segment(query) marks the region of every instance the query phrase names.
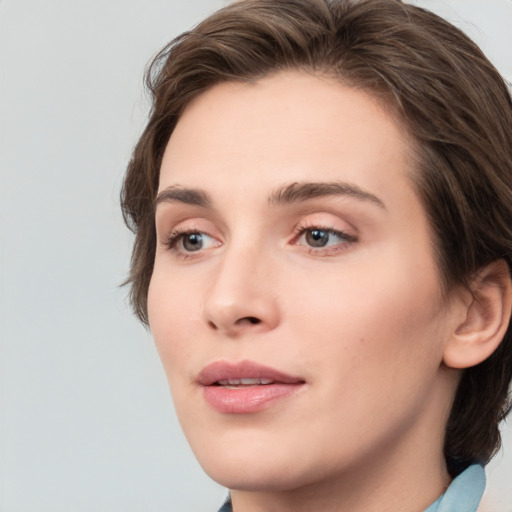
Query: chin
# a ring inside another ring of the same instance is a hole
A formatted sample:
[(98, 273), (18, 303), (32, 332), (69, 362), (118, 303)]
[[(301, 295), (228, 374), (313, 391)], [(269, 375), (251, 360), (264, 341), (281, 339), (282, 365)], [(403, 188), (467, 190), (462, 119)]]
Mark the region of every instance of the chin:
[(284, 450), (268, 439), (268, 437), (246, 432), (245, 436), (225, 436), (220, 435), (215, 439), (207, 440), (203, 438), (200, 443), (195, 443), (190, 439), (192, 448), (199, 463), (207, 475), (222, 486), (232, 489), (251, 491), (283, 491), (295, 487), (298, 480), (301, 480), (299, 468), (296, 457), (292, 456), (297, 450)]
[(264, 450), (248, 450), (246, 445), (244, 450), (235, 447), (231, 450), (221, 454), (195, 453), (201, 466), (208, 476), (221, 485), (230, 489), (253, 491), (272, 490), (280, 490), (290, 484), (282, 480), (284, 476), (288, 481), (290, 464), (283, 463)]
[(254, 465), (254, 461), (244, 461), (241, 463), (212, 464), (211, 466), (204, 465), (202, 466), (208, 476), (221, 485), (229, 489), (252, 492), (280, 492), (287, 491), (301, 487), (310, 483), (305, 475), (296, 474), (291, 463), (283, 465), (270, 461), (264, 464), (261, 460)]
[(328, 477), (331, 472), (343, 465), (339, 459), (331, 460), (305, 453), (304, 443), (296, 444), (292, 447), (285, 442), (277, 443), (246, 439), (244, 444), (236, 443), (224, 443), (222, 449), (217, 449), (218, 445), (212, 450), (195, 450), (196, 457), (206, 474), (215, 481), (228, 489), (252, 492), (284, 492), (306, 487)]

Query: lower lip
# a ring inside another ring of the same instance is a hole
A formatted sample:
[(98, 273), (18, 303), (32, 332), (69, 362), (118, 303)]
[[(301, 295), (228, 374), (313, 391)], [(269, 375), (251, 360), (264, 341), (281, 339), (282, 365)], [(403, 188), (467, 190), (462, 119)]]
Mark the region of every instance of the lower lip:
[(214, 409), (221, 413), (236, 414), (244, 414), (257, 412), (265, 409), (277, 401), (293, 394), (298, 391), (302, 384), (281, 384), (273, 384), (236, 388), (230, 388), (212, 385), (204, 387), (204, 396), (207, 403)]

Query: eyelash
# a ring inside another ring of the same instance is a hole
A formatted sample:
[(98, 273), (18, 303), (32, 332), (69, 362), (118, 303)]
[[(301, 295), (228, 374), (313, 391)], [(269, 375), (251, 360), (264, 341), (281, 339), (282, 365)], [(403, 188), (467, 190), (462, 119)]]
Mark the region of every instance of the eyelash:
[(331, 227), (319, 225), (310, 225), (300, 224), (295, 227), (293, 240), (296, 245), (298, 240), (304, 235), (309, 232), (318, 231), (323, 232), (329, 235), (336, 236), (343, 241), (339, 243), (331, 246), (318, 247), (306, 246), (310, 254), (317, 254), (319, 253), (330, 254), (345, 250), (347, 244), (358, 242), (358, 238), (341, 230), (334, 229)]
[(173, 249), (180, 238), (182, 238), (184, 235), (192, 233), (197, 231), (194, 231), (186, 230), (178, 228), (169, 233), (169, 234), (163, 244), (170, 249)]

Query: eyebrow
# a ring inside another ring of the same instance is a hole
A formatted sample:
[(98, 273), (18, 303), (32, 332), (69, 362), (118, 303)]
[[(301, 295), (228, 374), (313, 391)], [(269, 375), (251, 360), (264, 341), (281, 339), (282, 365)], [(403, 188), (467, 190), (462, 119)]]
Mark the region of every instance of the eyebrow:
[(383, 201), (375, 195), (358, 187), (357, 185), (346, 182), (296, 182), (281, 187), (270, 195), (269, 200), (270, 204), (286, 204), (306, 201), (312, 199), (331, 196), (348, 196), (363, 201), (370, 201), (385, 210), (387, 209)]
[[(296, 182), (280, 187), (269, 195), (269, 204), (280, 205), (302, 202), (317, 198), (332, 196), (347, 196), (363, 201), (370, 201), (385, 210), (387, 209), (383, 201), (375, 195), (360, 188), (357, 185), (345, 182)], [(154, 205), (155, 210), (160, 203), (180, 203), (208, 208), (212, 206), (212, 202), (208, 195), (202, 190), (193, 188), (189, 188), (178, 185), (174, 185), (165, 189), (158, 194), (155, 200)]]
[(204, 207), (211, 207), (212, 202), (207, 194), (202, 190), (183, 187), (179, 185), (173, 185), (160, 192), (157, 196), (154, 203), (154, 210), (160, 203), (180, 203)]

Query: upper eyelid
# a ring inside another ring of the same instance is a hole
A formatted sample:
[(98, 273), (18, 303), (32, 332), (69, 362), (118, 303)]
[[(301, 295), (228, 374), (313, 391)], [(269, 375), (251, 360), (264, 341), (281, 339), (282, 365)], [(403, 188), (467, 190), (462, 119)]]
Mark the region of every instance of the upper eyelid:
[[(338, 214), (327, 211), (317, 211), (319, 212), (314, 212), (304, 215), (294, 227), (294, 233), (301, 229), (305, 230), (314, 229), (320, 229), (328, 231), (333, 231), (357, 236), (359, 231), (354, 224)], [(329, 217), (324, 217), (325, 214)]]
[(155, 225), (157, 233), (160, 232), (166, 236), (170, 233), (179, 230), (185, 232), (191, 232), (195, 231), (208, 233), (213, 230), (209, 228), (217, 223), (205, 217), (194, 215), (175, 215), (170, 212), (164, 212), (160, 215), (156, 214), (155, 221)]
[[(217, 239), (224, 239), (229, 236), (229, 229), (221, 219), (213, 219), (208, 216), (193, 216), (184, 211), (185, 215), (175, 215), (169, 212), (169, 214), (157, 215), (156, 227), (158, 239), (168, 239), (171, 233), (178, 231), (182, 233), (200, 232)], [(291, 231), (289, 236), (296, 236), (301, 230), (320, 229), (339, 233), (356, 237), (359, 235), (359, 231), (350, 220), (348, 220), (338, 212), (327, 210), (315, 209), (314, 211), (300, 212), (298, 216), (296, 211), (293, 215), (297, 219), (291, 227)], [(276, 225), (275, 221), (272, 225)]]
[(221, 233), (225, 231), (225, 224), (220, 216), (211, 212), (205, 212), (205, 207), (195, 207), (191, 205), (176, 203), (169, 203), (163, 202), (155, 215), (155, 226), (158, 236), (161, 231), (165, 237), (170, 232), (183, 225), (182, 231), (193, 231), (204, 232), (213, 236), (211, 233)]

